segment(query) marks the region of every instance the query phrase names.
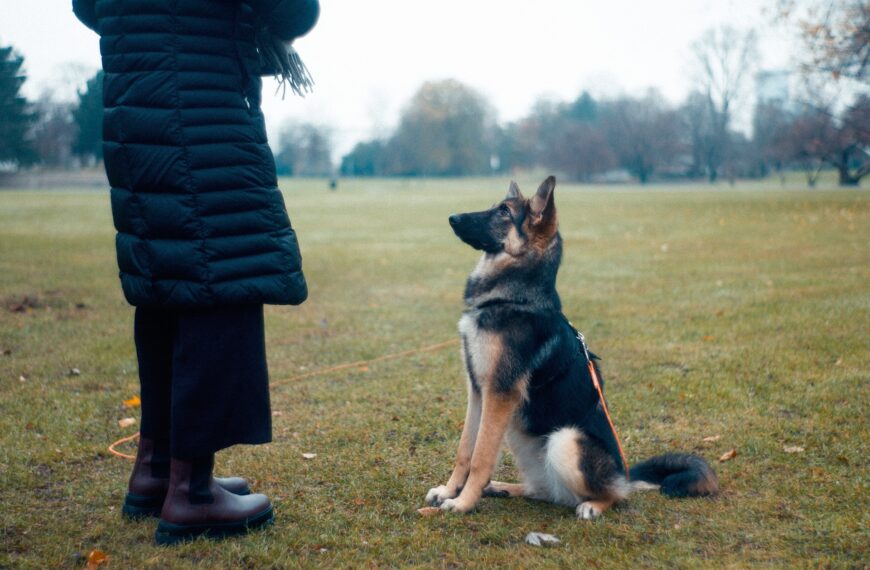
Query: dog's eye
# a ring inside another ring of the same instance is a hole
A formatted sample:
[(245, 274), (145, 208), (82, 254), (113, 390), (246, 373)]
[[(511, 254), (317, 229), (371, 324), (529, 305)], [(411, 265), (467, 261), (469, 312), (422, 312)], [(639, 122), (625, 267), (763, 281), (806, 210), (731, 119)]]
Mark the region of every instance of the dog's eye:
[(505, 204), (501, 204), (499, 208), (499, 213), (505, 216), (512, 216), (512, 213), (509, 207)]

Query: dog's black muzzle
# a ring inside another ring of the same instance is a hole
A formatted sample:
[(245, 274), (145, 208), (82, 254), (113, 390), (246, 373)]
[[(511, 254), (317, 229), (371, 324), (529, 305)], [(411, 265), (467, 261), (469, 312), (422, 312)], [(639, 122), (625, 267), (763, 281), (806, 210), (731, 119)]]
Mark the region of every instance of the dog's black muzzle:
[(496, 253), (502, 250), (503, 246), (500, 239), (494, 235), (491, 229), (491, 215), (490, 211), (450, 215), (448, 220), (455, 234), (464, 242), (474, 248), (489, 253)]

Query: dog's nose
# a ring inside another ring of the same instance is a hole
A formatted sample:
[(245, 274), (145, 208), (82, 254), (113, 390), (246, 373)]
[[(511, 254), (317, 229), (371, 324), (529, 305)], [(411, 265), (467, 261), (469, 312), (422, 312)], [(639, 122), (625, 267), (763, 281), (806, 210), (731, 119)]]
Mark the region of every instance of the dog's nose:
[(452, 227), (457, 225), (458, 224), (460, 219), (460, 215), (458, 214), (454, 214), (450, 216), (449, 216), (448, 220), (450, 224)]

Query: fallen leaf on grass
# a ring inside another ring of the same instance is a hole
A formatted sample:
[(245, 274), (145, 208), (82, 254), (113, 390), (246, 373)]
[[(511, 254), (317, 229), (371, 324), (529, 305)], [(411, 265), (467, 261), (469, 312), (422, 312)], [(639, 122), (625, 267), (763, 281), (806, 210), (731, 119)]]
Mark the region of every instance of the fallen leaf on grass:
[(712, 436), (705, 437), (701, 440), (704, 442), (713, 442), (718, 441), (721, 437), (722, 436), (717, 434)]
[(121, 428), (126, 428), (131, 426), (135, 424), (137, 419), (130, 417), (127, 418), (124, 418), (118, 421), (118, 426)]
[(317, 454), (315, 453), (302, 453), (302, 458), (308, 460), (313, 459), (317, 457)]
[(132, 397), (123, 401), (124, 407), (129, 408), (137, 408), (141, 406), (141, 401), (140, 396), (136, 395)]
[(806, 450), (803, 447), (799, 446), (784, 446), (782, 450), (786, 453), (802, 453)]
[(443, 512), (439, 507), (425, 507), (417, 509), (418, 514), (424, 517), (429, 517), (437, 515)]
[(364, 506), (365, 504), (365, 500), (361, 498), (356, 498), (353, 500), (353, 504), (357, 506)]
[(547, 546), (556, 544), (561, 542), (560, 539), (553, 535), (544, 533), (531, 532), (526, 535), (525, 540), (526, 543), (533, 546)]
[(100, 566), (105, 565), (108, 561), (108, 556), (103, 552), (99, 550), (94, 550), (89, 553), (87, 560), (87, 570), (94, 570)]
[(714, 341), (716, 337), (712, 335), (705, 335), (702, 339), (706, 342), (710, 342)]
[(719, 457), (718, 461), (721, 462), (725, 462), (730, 460), (737, 456), (737, 452), (735, 448), (732, 448), (732, 449), (726, 452)]

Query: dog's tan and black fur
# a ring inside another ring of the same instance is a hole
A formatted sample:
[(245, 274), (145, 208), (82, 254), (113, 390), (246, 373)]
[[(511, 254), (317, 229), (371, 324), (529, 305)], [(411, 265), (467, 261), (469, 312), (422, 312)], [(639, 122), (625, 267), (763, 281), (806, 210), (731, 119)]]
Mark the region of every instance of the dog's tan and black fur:
[[(633, 488), (658, 488), (669, 496), (712, 495), (719, 491), (716, 476), (702, 458), (687, 454), (669, 454), (653, 458), (631, 468), (629, 485), (617, 446), (589, 374), (586, 356), (563, 312), (555, 285), (562, 252), (554, 197), (555, 179), (550, 176), (530, 199), (525, 199), (514, 182), (505, 198), (488, 210), (450, 216), (450, 225), (461, 240), (484, 253), (467, 281), (465, 296), (466, 307), (459, 325), (468, 382), (468, 407), (453, 472), (446, 484), (430, 489), (426, 502), (452, 512), (469, 512), (483, 496), (522, 496), (571, 506), (582, 519), (594, 518), (618, 501), (625, 499)], [(513, 484), (490, 481), (505, 437), (521, 471), (522, 483)]]

